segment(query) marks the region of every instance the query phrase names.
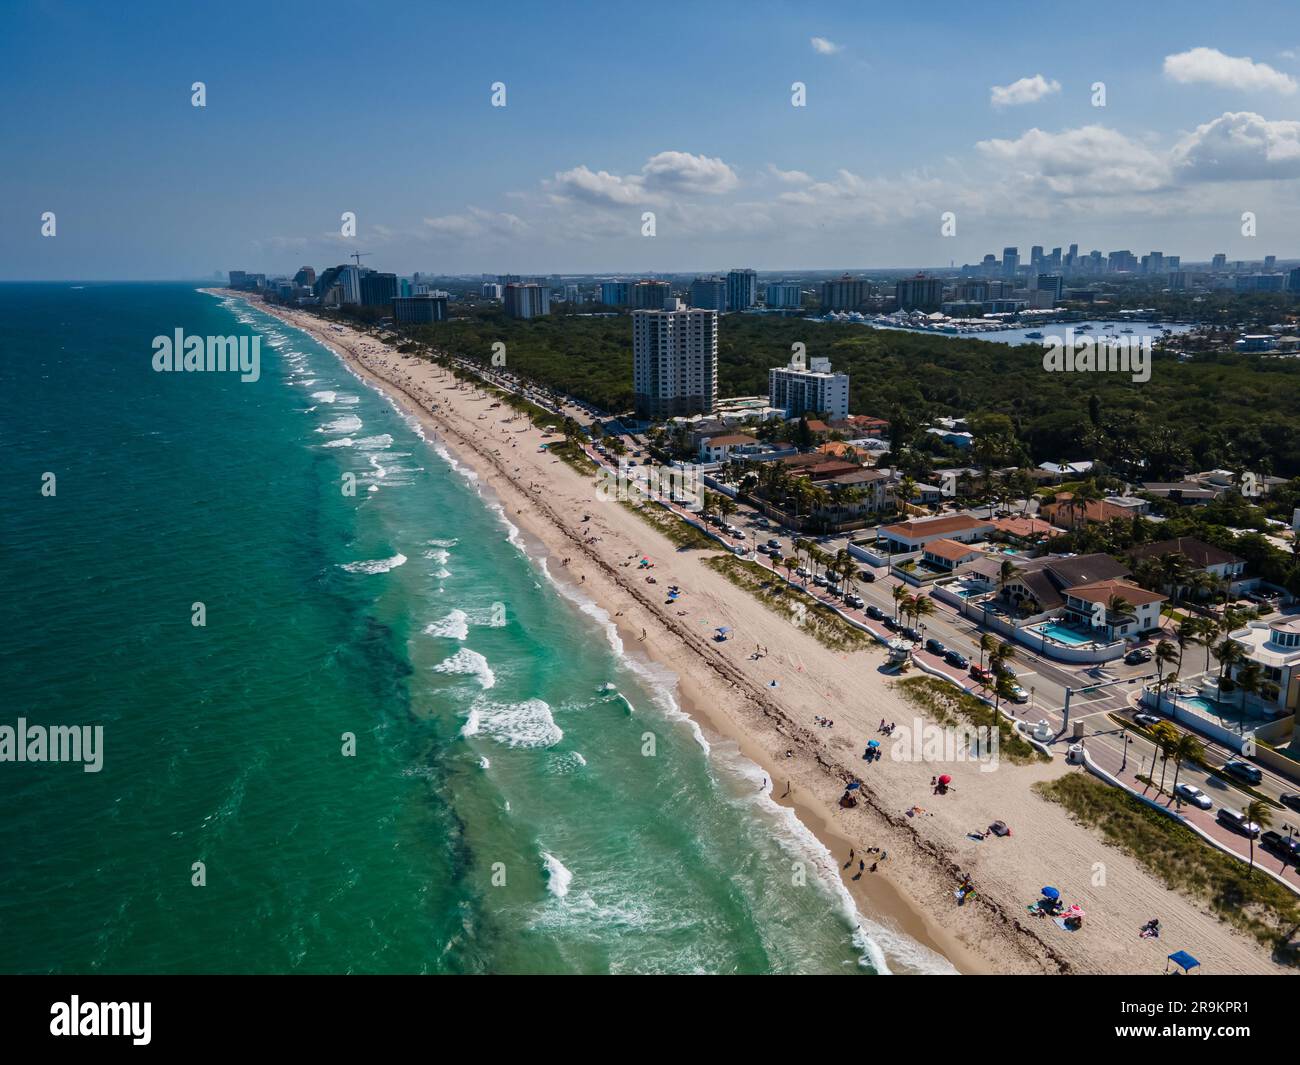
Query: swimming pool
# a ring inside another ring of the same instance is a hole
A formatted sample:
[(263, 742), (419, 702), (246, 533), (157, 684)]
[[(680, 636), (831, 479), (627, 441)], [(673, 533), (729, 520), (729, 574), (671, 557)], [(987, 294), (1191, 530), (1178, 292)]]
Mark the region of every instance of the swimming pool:
[(1029, 631), (1042, 635), (1059, 643), (1073, 647), (1085, 646), (1097, 642), (1090, 636), (1082, 635), (1058, 622), (1045, 622), (1038, 625), (1030, 627)]

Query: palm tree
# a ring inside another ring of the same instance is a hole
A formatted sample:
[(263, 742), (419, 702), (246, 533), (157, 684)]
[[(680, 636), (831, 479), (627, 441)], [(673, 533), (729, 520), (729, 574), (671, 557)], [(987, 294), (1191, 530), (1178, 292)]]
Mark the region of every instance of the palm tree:
[(1161, 710), (1160, 695), (1164, 666), (1180, 657), (1172, 643), (1167, 640), (1160, 640), (1157, 644), (1154, 654), (1158, 680), (1157, 685), (1157, 711)]
[[(1261, 830), (1269, 828), (1273, 819), (1273, 814), (1271, 806), (1260, 799), (1254, 799), (1245, 805), (1243, 812), (1248, 822), (1253, 822), (1259, 826)], [(1249, 836), (1250, 853), (1249, 874), (1253, 876), (1254, 836)]]
[(1132, 620), (1136, 613), (1134, 607), (1119, 594), (1109, 596), (1106, 605), (1107, 625), (1113, 637), (1115, 628)]
[(983, 633), (980, 638), (979, 642), (980, 656), (980, 665), (982, 669), (984, 665), (984, 657), (986, 652), (990, 654), (995, 651), (998, 645), (997, 639), (990, 633)]
[(914, 618), (918, 621), (935, 613), (935, 605), (928, 596), (918, 594), (914, 599), (912, 607), (912, 613)]
[(1181, 673), (1184, 652), (1187, 646), (1202, 643), (1203, 623), (1201, 618), (1194, 616), (1187, 616), (1180, 622), (1176, 632), (1176, 638), (1178, 646), (1178, 669)]
[(735, 501), (729, 496), (723, 493), (718, 496), (716, 504), (716, 508), (722, 520), (726, 522), (729, 518), (737, 509)]
[(1244, 730), (1244, 704), (1247, 695), (1259, 695), (1264, 681), (1263, 669), (1259, 664), (1253, 661), (1248, 661), (1239, 668), (1235, 678), (1237, 686), (1241, 694), (1239, 703), (1240, 719), (1240, 727)]
[(901, 603), (908, 597), (908, 593), (904, 585), (900, 584), (894, 586), (891, 590), (891, 595), (894, 601), (895, 607), (894, 614), (895, 620), (897, 620)]
[(1168, 760), (1178, 745), (1180, 732), (1167, 722), (1162, 721), (1151, 727), (1151, 732), (1162, 757), (1162, 768), (1159, 789), (1162, 792)]
[(1246, 656), (1244, 649), (1241, 645), (1230, 639), (1226, 638), (1215, 647), (1215, 653), (1220, 663), (1219, 679), (1221, 684), (1226, 675), (1230, 675), (1232, 667), (1238, 665), (1245, 660)]
[(904, 475), (899, 482), (899, 494), (901, 498), (901, 505), (900, 510), (905, 516), (908, 512), (906, 508), (910, 505), (912, 497), (916, 489), (916, 481), (909, 475)]
[(1200, 741), (1190, 733), (1181, 733), (1172, 753), (1175, 763), (1175, 776), (1171, 787), (1176, 790), (1182, 764), (1187, 761), (1200, 761), (1204, 756), (1204, 748)]
[(993, 720), (993, 729), (998, 730), (1000, 723), (1000, 704), (1003, 699), (1011, 699), (1014, 694), (1015, 682), (1008, 676), (1000, 673), (993, 686), (994, 701)]

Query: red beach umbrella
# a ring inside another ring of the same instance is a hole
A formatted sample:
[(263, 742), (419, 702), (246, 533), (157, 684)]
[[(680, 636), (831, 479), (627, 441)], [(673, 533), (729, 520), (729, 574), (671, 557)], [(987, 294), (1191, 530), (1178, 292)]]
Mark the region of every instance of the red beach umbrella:
[(950, 775), (943, 775), (938, 778), (938, 783), (946, 785), (951, 783), (952, 779)]

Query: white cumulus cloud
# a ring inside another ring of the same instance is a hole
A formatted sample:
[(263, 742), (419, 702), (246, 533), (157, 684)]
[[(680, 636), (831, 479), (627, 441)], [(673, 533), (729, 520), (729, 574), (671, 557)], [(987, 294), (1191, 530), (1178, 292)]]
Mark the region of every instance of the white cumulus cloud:
[(1253, 112), (1226, 112), (1219, 117), (1199, 126), (1174, 148), (1173, 157), (1182, 177), (1193, 181), (1286, 179), (1300, 177), (1300, 120), (1268, 120)]
[(1213, 48), (1199, 47), (1165, 57), (1163, 69), (1166, 77), (1181, 84), (1201, 83), (1218, 87), (1249, 91), (1272, 91), (1287, 95), (1294, 94), (1298, 87), (1296, 79), (1262, 62), (1257, 62), (1248, 57), (1233, 57)]
[(560, 202), (581, 201), (600, 205), (623, 206), (652, 202), (664, 202), (675, 195), (696, 194), (716, 195), (734, 190), (740, 183), (735, 171), (721, 159), (679, 151), (663, 151), (649, 158), (638, 173), (623, 175), (603, 171), (593, 171), (584, 164), (558, 173), (546, 186), (553, 199)]
[(823, 55), (829, 55), (837, 53), (842, 50), (842, 46), (835, 43), (826, 38), (818, 36), (811, 37), (811, 45), (816, 52)]
[(1168, 180), (1168, 161), (1146, 146), (1106, 127), (1091, 125), (1054, 133), (1032, 128), (1015, 140), (995, 139), (977, 142), (977, 150), (1008, 173), (1040, 185), (1061, 196), (1091, 196), (1149, 192), (1164, 186)]
[(1006, 86), (991, 86), (991, 104), (996, 107), (1013, 106), (1035, 102), (1051, 94), (1058, 93), (1062, 86), (1055, 79), (1047, 79), (1040, 73), (1030, 77), (1022, 78)]

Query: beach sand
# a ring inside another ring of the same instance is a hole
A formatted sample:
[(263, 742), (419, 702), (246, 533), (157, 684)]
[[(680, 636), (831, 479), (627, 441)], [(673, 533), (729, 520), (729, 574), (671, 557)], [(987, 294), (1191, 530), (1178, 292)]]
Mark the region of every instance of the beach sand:
[[(252, 306), (309, 332), (418, 418), (457, 459), (475, 472), (515, 525), (547, 555), (549, 572), (603, 608), (615, 622), (626, 650), (676, 674), (678, 702), (712, 740), (729, 739), (767, 774), (773, 798), (792, 809), (841, 866), (873, 845), (888, 851), (888, 860), (857, 878), (857, 860), (840, 875), (862, 914), (886, 930), (867, 929), (899, 971), (921, 968), (907, 961), (907, 937), (946, 957), (962, 973), (1161, 973), (1172, 950), (1189, 949), (1209, 973), (1284, 973), (1257, 941), (1228, 927), (1204, 908), (1167, 888), (1129, 857), (1031, 791), (1031, 783), (1083, 770), (1054, 761), (1019, 767), (1004, 759), (989, 773), (973, 762), (932, 762), (891, 756), (896, 741), (877, 733), (881, 718), (910, 729), (924, 714), (895, 689), (882, 649), (834, 652), (702, 563), (717, 552), (680, 550), (628, 508), (602, 498), (594, 480), (539, 449), (543, 434), (505, 405), (493, 408), (443, 369), (348, 328), (339, 333), (317, 316), (253, 301)], [(1089, 913), (1083, 930), (1072, 934), (1025, 912), (1048, 883)], [(837, 802), (853, 775), (863, 780), (858, 807), (844, 810)], [(978, 894), (960, 908), (952, 895), (964, 873), (972, 876)], [(995, 819), (1012, 826), (1010, 838), (971, 839)], [(953, 775), (955, 788), (943, 797), (931, 794), (930, 779), (941, 772)], [(1165, 931), (1161, 939), (1140, 940), (1138, 928), (1158, 916)], [(886, 756), (868, 765), (860, 755), (872, 737), (881, 740)], [(644, 556), (655, 562), (653, 586), (635, 564)], [(734, 638), (719, 644), (711, 636), (723, 624), (734, 629)], [(664, 602), (671, 584), (685, 592), (678, 603)], [(247, 294), (212, 289), (213, 294), (245, 299)], [(753, 658), (756, 643), (769, 649), (767, 657)], [(834, 719), (830, 729), (815, 724), (818, 716)]]

